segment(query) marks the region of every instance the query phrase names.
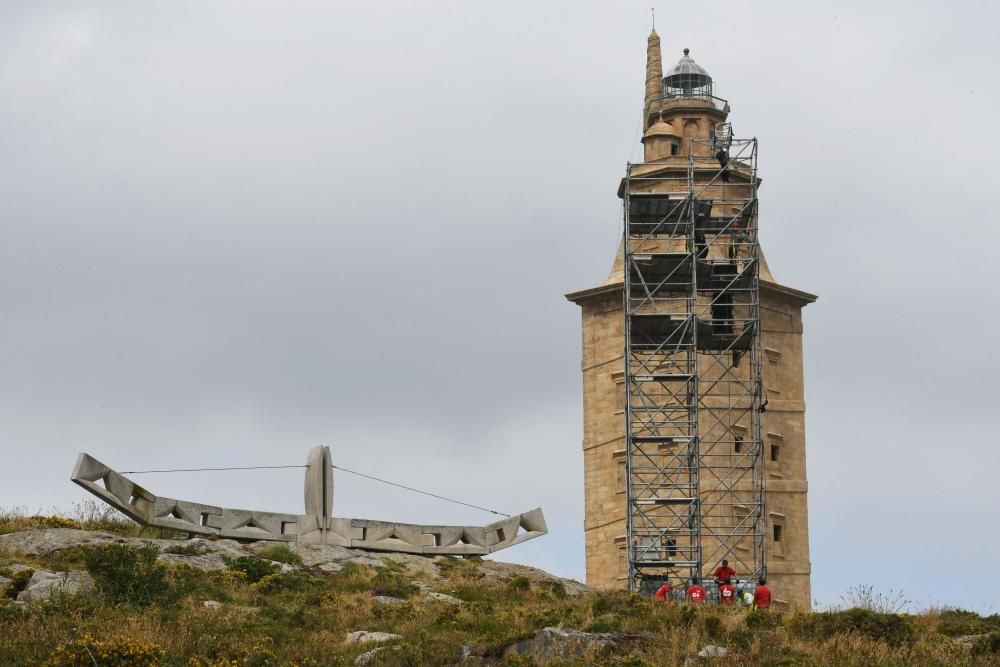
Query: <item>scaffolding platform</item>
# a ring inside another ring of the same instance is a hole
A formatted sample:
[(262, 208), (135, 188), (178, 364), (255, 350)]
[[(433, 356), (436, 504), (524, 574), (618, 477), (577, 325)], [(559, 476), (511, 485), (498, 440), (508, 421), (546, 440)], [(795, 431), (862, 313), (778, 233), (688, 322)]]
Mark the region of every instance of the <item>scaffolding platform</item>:
[(754, 321), (740, 320), (698, 320), (698, 326), (697, 349), (703, 351), (746, 351), (750, 349), (753, 343), (756, 326)]
[(694, 260), (694, 253), (650, 253), (633, 256), (633, 261), (630, 265), (630, 270), (648, 286), (652, 287), (651, 293), (657, 293), (665, 291), (683, 291), (689, 288)]
[(692, 316), (667, 313), (637, 313), (632, 315), (630, 331), (633, 343), (643, 344), (653, 341), (662, 342), (664, 347), (675, 346), (689, 346), (693, 344), (694, 320)]
[(733, 259), (729, 260), (699, 259), (697, 263), (697, 273), (698, 283), (697, 287), (699, 291), (740, 290), (752, 289), (755, 276), (756, 259)]
[(707, 218), (711, 212), (712, 202), (707, 200), (694, 199), (687, 195), (679, 196), (661, 193), (635, 193), (629, 197), (627, 213), (629, 220), (630, 234), (642, 236), (654, 235), (673, 236), (688, 236), (693, 224), (697, 221)]

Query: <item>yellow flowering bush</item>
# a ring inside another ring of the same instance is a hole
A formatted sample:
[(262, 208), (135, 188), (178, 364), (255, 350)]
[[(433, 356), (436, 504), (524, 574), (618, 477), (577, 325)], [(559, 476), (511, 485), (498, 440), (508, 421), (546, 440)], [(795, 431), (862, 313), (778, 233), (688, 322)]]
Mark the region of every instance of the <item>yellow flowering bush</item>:
[(46, 663), (46, 667), (91, 667), (95, 664), (105, 667), (157, 667), (166, 655), (166, 651), (157, 645), (142, 643), (131, 638), (117, 637), (99, 641), (88, 634), (79, 639), (64, 643), (57, 647)]

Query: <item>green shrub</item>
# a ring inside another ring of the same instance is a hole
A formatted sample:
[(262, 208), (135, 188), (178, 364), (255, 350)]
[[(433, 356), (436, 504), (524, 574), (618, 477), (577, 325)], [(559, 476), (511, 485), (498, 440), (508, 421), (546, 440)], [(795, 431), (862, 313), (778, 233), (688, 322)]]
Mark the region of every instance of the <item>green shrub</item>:
[(286, 591), (308, 594), (317, 594), (329, 591), (330, 585), (325, 579), (302, 572), (290, 572), (269, 575), (260, 580), (255, 586), (260, 593), (271, 594)]
[(744, 648), (748, 648), (753, 644), (754, 638), (754, 634), (751, 630), (745, 629), (738, 629), (724, 634), (723, 643), (726, 646)]
[(353, 593), (366, 591), (370, 591), (371, 587), (370, 580), (370, 568), (366, 566), (361, 566), (354, 563), (346, 563), (341, 570), (328, 576), (327, 580), (335, 591), (347, 593)]
[(1000, 631), (994, 631), (979, 637), (973, 647), (973, 651), (978, 654), (1000, 654)]
[(444, 576), (451, 580), (476, 580), (485, 577), (484, 573), (480, 570), (479, 565), (482, 561), (469, 558), (443, 557), (435, 561)]
[(537, 664), (533, 657), (525, 655), (526, 656), (511, 656), (504, 659), (499, 663), (504, 667), (536, 667)]
[(708, 637), (714, 640), (719, 638), (723, 629), (723, 623), (720, 616), (710, 611), (710, 612), (703, 615), (701, 619), (701, 625), (704, 632)]
[(29, 568), (10, 574), (10, 580), (3, 591), (3, 596), (11, 599), (15, 599), (19, 593), (23, 591), (27, 586), (35, 571)]
[(565, 586), (562, 582), (556, 581), (543, 581), (538, 584), (539, 588), (549, 591), (557, 598), (563, 598), (567, 597), (567, 594)]
[(195, 597), (202, 600), (208, 599), (224, 602), (230, 601), (231, 597), (226, 579), (232, 576), (226, 571), (204, 571), (185, 563), (167, 565), (167, 580), (174, 599), (180, 599), (186, 597)]
[(780, 626), (782, 621), (782, 617), (780, 612), (755, 608), (753, 608), (746, 613), (745, 622), (747, 628), (751, 630), (767, 630), (776, 628)]
[(256, 551), (256, 556), (260, 558), (273, 561), (287, 564), (300, 566), (303, 564), (303, 560), (299, 553), (284, 544), (276, 544), (263, 547)]
[(856, 633), (875, 640), (882, 640), (891, 645), (896, 646), (910, 641), (914, 633), (907, 619), (903, 615), (880, 613), (858, 608), (841, 611), (820, 612), (809, 614), (796, 614), (788, 619), (787, 624), (790, 631), (794, 634), (805, 639), (826, 640), (837, 634)]
[(240, 556), (235, 558), (224, 556), (223, 560), (229, 570), (242, 573), (249, 583), (256, 583), (265, 577), (280, 572), (281, 568), (280, 564), (272, 562), (251, 556)]
[(626, 607), (632, 594), (622, 591), (602, 591), (597, 593), (591, 603), (591, 611), (595, 617), (606, 613), (613, 612)]
[(698, 609), (697, 605), (687, 604), (673, 604), (662, 607), (660, 616), (665, 624), (669, 626), (673, 626), (690, 627), (694, 622), (696, 618)]
[(153, 544), (134, 545), (122, 544), (107, 544), (98, 546), (89, 547), (85, 550), (84, 563), (87, 570), (93, 577), (98, 591), (102, 598), (113, 604), (129, 604), (142, 607), (150, 605), (155, 601), (165, 601), (169, 592), (165, 566), (156, 560), (159, 553), (158, 547)]
[(602, 615), (594, 619), (583, 629), (585, 632), (598, 633), (620, 632), (622, 629), (622, 617), (615, 613)]
[(630, 653), (622, 655), (613, 655), (608, 657), (606, 663), (610, 667), (647, 667), (652, 664)]
[(198, 556), (206, 554), (209, 550), (202, 545), (196, 544), (179, 544), (177, 545), (172, 545), (164, 549), (164, 553), (173, 555), (192, 556)]
[(64, 643), (57, 647), (46, 663), (46, 667), (91, 667), (96, 664), (105, 667), (157, 667), (166, 655), (165, 650), (154, 644), (145, 644), (130, 638), (119, 637), (106, 640), (99, 640), (87, 635), (80, 639)]
[[(996, 617), (982, 617), (974, 612), (955, 609), (948, 609), (940, 612), (937, 619), (937, 631), (948, 636), (957, 636), (987, 633), (991, 626), (990, 619)], [(996, 629), (1000, 630), (1000, 625), (993, 625)]]
[(524, 576), (516, 576), (507, 583), (509, 589), (513, 591), (525, 591), (530, 590), (531, 584), (530, 580)]
[(411, 597), (417, 593), (419, 588), (404, 577), (394, 572), (379, 571), (372, 579), (373, 591), (373, 595), (379, 595), (400, 598), (407, 598)]

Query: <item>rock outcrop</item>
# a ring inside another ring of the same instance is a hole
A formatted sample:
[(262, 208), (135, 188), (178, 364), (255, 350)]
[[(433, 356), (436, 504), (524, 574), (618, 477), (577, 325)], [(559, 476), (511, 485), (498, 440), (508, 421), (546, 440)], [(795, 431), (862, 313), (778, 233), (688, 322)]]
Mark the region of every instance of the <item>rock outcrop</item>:
[[(227, 567), (225, 559), (254, 554), (275, 544), (268, 541), (244, 543), (233, 540), (196, 538), (178, 540), (120, 536), (108, 533), (70, 528), (44, 528), (20, 531), (0, 536), (0, 552), (43, 560), (57, 558), (61, 553), (84, 546), (116, 543), (138, 545), (152, 543), (160, 549), (159, 560), (168, 563), (182, 563), (203, 570), (223, 569)], [(434, 581), (442, 578), (445, 568), (450, 565), (448, 557), (365, 551), (346, 547), (290, 543), (286, 546), (301, 556), (303, 568), (335, 573), (350, 564), (382, 568), (395, 563), (411, 574)], [(537, 568), (476, 558), (472, 562), (483, 583), (501, 584), (518, 577), (537, 585), (548, 586), (570, 595), (577, 595), (591, 590), (579, 582), (558, 577)], [(94, 584), (85, 573), (75, 572), (66, 573), (50, 572), (36, 568), (37, 574), (23, 591), (25, 600), (32, 601), (47, 598), (57, 590), (67, 593), (85, 591)], [(425, 583), (415, 582), (425, 596), (446, 604), (461, 605), (462, 601)], [(298, 567), (283, 564), (284, 571)], [(8, 571), (12, 573), (17, 566), (9, 566)]]

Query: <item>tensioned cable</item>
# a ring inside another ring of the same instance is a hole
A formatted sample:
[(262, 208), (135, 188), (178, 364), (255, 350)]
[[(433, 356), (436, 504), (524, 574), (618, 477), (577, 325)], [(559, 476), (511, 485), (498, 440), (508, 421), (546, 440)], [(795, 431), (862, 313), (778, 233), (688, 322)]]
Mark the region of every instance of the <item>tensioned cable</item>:
[(362, 477), (418, 493), (484, 511), (494, 514), (510, 517), (511, 515), (506, 513), (486, 508), (421, 490), (354, 471), (338, 466), (332, 464), (332, 468)]
[[(512, 515), (506, 513), (429, 492), (345, 468), (332, 464), (332, 468), (351, 474), (413, 492), (498, 515), (509, 517)], [(136, 474), (159, 473), (220, 471), (256, 470), (265, 469), (277, 469), (308, 468), (310, 465), (284, 465), (282, 466), (261, 466), (227, 467), (181, 469), (161, 469), (122, 471), (121, 474)]]
[(121, 474), (134, 474), (157, 473), (190, 472), (217, 471), (251, 470), (266, 469), (308, 468), (308, 465), (285, 465), (283, 466), (258, 466), (236, 467), (201, 468), (191, 469), (161, 469), (151, 470), (121, 471)]

